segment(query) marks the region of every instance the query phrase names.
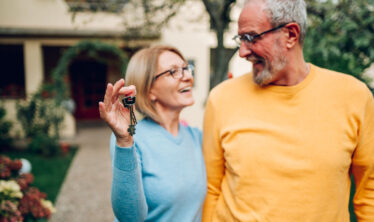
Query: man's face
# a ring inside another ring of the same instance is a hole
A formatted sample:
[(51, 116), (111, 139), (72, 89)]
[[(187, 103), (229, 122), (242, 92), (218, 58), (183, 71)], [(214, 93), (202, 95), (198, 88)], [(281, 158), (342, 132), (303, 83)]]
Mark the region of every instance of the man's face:
[[(251, 43), (241, 43), (239, 53), (240, 57), (244, 58), (253, 63), (253, 79), (255, 83), (261, 86), (265, 86), (271, 84), (279, 78), (280, 73), (284, 68), (287, 62), (283, 45), (280, 38), (280, 29), (278, 31), (267, 33), (262, 36)], [(238, 34), (241, 35), (247, 33), (251, 35), (256, 35), (272, 28), (268, 18), (264, 10), (265, 6), (262, 1), (255, 1), (247, 4), (243, 9), (240, 16), (238, 24)]]

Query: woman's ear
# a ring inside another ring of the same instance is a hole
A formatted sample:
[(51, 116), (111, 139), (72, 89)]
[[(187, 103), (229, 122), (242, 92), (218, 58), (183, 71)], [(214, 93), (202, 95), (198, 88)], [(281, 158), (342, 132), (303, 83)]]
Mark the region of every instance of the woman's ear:
[(151, 89), (148, 96), (149, 100), (153, 102), (156, 101), (157, 97), (153, 94), (152, 89)]
[(287, 39), (286, 40), (286, 45), (288, 49), (292, 48), (299, 42), (300, 32), (300, 26), (296, 23), (290, 23), (285, 26), (285, 27), (287, 31), (286, 34)]

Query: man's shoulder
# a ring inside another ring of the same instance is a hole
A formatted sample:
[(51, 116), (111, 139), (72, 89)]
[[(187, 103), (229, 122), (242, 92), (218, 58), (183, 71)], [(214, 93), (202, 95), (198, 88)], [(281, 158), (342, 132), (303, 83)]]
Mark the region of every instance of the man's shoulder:
[(316, 70), (317, 76), (319, 76), (320, 81), (322, 81), (329, 85), (329, 87), (334, 88), (341, 88), (342, 90), (355, 91), (365, 91), (365, 93), (368, 89), (365, 83), (359, 80), (355, 77), (351, 75), (344, 73), (336, 71), (323, 68), (313, 65), (315, 70)]
[(241, 76), (234, 78), (226, 80), (222, 82), (212, 89), (210, 93), (210, 97), (217, 97), (215, 96), (221, 97), (226, 95), (229, 96), (237, 93), (243, 90), (248, 90), (248, 87), (253, 84), (251, 78), (251, 73), (248, 73)]

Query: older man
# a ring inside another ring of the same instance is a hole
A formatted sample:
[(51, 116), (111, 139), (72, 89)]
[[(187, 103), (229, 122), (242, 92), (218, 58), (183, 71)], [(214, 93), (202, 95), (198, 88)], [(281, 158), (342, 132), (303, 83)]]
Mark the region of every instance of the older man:
[(372, 94), (365, 85), (351, 76), (327, 70), (305, 62), (303, 57), (302, 46), (306, 31), (306, 7), (303, 0), (253, 0), (246, 2), (239, 19), (237, 41), (240, 47), (239, 55), (253, 63), (253, 73), (226, 81), (211, 91), (207, 104), (205, 116), (203, 146), (208, 178), (208, 190), (203, 213), (203, 221), (247, 221), (272, 222), (277, 221), (292, 222), (299, 221), (327, 222), (350, 221), (348, 206), (350, 190), (350, 174), (354, 175), (356, 186), (354, 201), (355, 212), (359, 221), (374, 222), (374, 102)]

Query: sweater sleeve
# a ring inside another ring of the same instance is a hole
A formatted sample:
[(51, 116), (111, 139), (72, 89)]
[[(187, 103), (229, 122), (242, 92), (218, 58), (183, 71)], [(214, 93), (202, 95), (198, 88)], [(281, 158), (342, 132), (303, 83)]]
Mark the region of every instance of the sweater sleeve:
[(117, 220), (129, 222), (138, 222), (143, 221), (146, 219), (148, 208), (145, 197), (142, 183), (141, 166), (139, 154), (136, 151), (135, 145), (130, 148), (121, 148), (111, 142), (111, 146), (115, 147), (110, 150), (114, 149), (113, 170), (113, 176), (111, 194), (111, 199), (113, 211)]
[(356, 190), (353, 202), (356, 215), (359, 222), (365, 222), (374, 221), (374, 100), (372, 94), (368, 91), (366, 98), (367, 98), (362, 120), (358, 134), (359, 134), (358, 144), (354, 153), (352, 163), (352, 171), (355, 180)]
[(207, 174), (207, 180), (208, 188), (203, 210), (203, 214), (202, 221), (207, 222), (212, 221), (213, 215), (215, 210), (216, 204), (221, 193), (221, 186), (222, 180), (224, 176), (224, 162), (223, 151), (220, 142), (219, 131), (217, 127), (219, 121), (215, 115), (218, 112), (214, 108), (211, 100), (209, 99), (207, 103), (204, 119), (203, 136), (203, 152), (206, 166)]

